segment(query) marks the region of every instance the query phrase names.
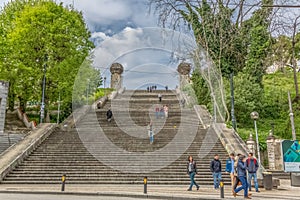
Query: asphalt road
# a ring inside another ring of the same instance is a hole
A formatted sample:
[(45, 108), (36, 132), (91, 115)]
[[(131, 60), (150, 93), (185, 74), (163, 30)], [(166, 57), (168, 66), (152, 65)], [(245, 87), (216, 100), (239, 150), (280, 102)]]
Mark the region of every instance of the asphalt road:
[(80, 196), (72, 195), (61, 195), (41, 194), (25, 194), (5, 193), (0, 193), (0, 199), (3, 200), (137, 200), (137, 198), (121, 197), (117, 197), (97, 196), (88, 196), (78, 195)]

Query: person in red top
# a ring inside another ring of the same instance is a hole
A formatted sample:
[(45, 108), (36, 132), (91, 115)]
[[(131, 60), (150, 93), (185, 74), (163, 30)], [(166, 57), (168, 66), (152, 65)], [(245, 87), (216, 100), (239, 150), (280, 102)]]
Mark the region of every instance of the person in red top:
[(257, 172), (259, 165), (257, 159), (253, 157), (253, 153), (249, 153), (249, 156), (246, 161), (246, 166), (248, 173), (248, 181), (249, 191), (251, 191), (251, 184), (252, 178), (254, 179), (254, 183), (256, 192), (261, 192), (258, 189)]

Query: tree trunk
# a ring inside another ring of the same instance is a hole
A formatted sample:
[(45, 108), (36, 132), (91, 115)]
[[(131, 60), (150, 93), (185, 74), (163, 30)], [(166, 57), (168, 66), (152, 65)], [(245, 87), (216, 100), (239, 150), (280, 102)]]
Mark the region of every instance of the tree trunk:
[(294, 79), (295, 89), (296, 95), (294, 99), (293, 98), (293, 102), (298, 102), (300, 100), (299, 91), (298, 83), (297, 78), (297, 72), (296, 67), (297, 65), (295, 59), (293, 59), (293, 73)]
[(26, 99), (21, 96), (18, 96), (18, 97), (20, 104), (20, 110), (23, 112), (27, 111), (26, 110), (26, 106), (27, 102)]

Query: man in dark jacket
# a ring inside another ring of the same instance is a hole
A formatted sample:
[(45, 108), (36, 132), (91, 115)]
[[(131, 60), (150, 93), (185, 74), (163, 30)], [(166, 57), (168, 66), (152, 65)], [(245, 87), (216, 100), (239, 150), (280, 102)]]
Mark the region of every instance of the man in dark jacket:
[(220, 181), (222, 179), (221, 174), (222, 169), (218, 154), (215, 154), (214, 158), (211, 162), (210, 165), (210, 169), (213, 174), (214, 184), (214, 189), (216, 189), (216, 191), (219, 187)]
[(111, 110), (112, 109), (108, 109), (107, 113), (106, 114), (108, 123), (109, 122), (110, 122), (112, 118), (113, 114)]
[(251, 191), (251, 184), (252, 178), (253, 176), (255, 188), (256, 192), (261, 192), (258, 189), (257, 172), (259, 165), (256, 158), (253, 157), (253, 153), (249, 153), (249, 156), (247, 160), (246, 159), (246, 163), (248, 174), (248, 181), (249, 191)]
[(244, 198), (247, 199), (252, 199), (249, 197), (248, 190), (248, 185), (246, 175), (246, 157), (244, 155), (240, 155), (237, 166), (237, 174), (239, 178), (239, 179), (242, 183), (242, 186), (241, 186), (233, 191), (233, 196), (236, 197), (238, 192), (242, 190), (244, 190)]

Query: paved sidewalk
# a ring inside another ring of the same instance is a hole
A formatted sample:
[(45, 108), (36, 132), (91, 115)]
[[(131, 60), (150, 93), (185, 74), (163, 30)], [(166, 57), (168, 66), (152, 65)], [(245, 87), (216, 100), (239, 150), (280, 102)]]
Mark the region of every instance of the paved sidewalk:
[[(111, 185), (71, 185), (66, 184), (65, 192), (61, 192), (61, 185), (22, 185), (0, 184), (0, 193), (20, 193), (43, 194), (87, 195), (108, 196), (116, 196), (131, 197), (141, 199), (180, 199), (184, 200), (191, 199), (220, 199), (220, 191), (212, 189), (212, 186), (201, 186), (199, 191), (194, 190), (190, 192), (186, 190), (188, 186), (178, 185), (148, 185), (148, 190), (147, 194), (143, 194), (144, 185), (117, 185), (119, 184)], [(268, 190), (261, 189), (261, 193), (252, 192), (252, 199), (278, 199), (283, 200), (296, 199), (300, 199), (300, 188), (290, 186), (290, 182), (286, 180), (281, 180), (281, 185), (278, 189)], [(231, 194), (230, 186), (225, 186), (225, 199), (239, 199), (243, 199), (242, 193), (235, 198)]]

